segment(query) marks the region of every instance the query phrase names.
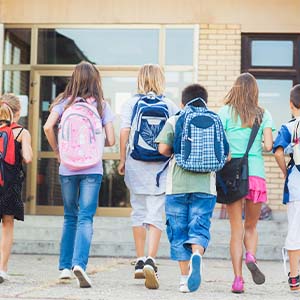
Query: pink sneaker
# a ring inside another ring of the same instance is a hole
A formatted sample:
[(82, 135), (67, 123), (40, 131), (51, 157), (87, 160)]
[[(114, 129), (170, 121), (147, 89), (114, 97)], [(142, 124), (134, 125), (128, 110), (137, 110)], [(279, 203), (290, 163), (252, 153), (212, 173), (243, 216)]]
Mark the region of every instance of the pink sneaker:
[(255, 256), (249, 252), (247, 250), (246, 255), (246, 260), (245, 258), (246, 265), (250, 272), (251, 272), (252, 278), (255, 283), (259, 285), (264, 283), (265, 281), (265, 276), (260, 270), (258, 267)]
[(244, 282), (242, 277), (240, 276), (236, 276), (232, 285), (232, 292), (235, 293), (243, 293), (244, 291)]

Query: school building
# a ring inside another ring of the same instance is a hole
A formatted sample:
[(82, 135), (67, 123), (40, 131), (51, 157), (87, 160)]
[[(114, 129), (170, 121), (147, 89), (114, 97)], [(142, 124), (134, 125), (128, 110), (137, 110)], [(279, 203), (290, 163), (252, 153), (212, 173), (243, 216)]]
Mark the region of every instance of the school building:
[[(111, 105), (116, 115), (115, 128), (118, 137), (120, 119), (119, 115), (122, 103), (135, 93), (137, 71), (143, 63), (157, 63), (164, 67), (167, 82), (166, 95), (178, 103), (182, 88), (193, 82), (201, 82), (209, 91), (209, 106), (216, 111), (222, 104), (222, 100), (238, 74), (248, 71), (257, 78), (260, 91), (259, 102), (272, 113), (277, 128), (291, 117), (289, 110), (289, 90), (295, 84), (300, 83), (300, 0), (254, 0), (250, 1), (236, 0), (150, 0), (6, 0), (0, 0), (0, 84), (3, 92), (12, 92), (20, 96), (22, 103), (22, 123), (31, 131), (34, 156), (32, 164), (28, 166), (24, 196), (27, 214), (62, 214), (63, 210), (58, 177), (58, 165), (44, 135), (42, 127), (47, 118), (49, 105), (58, 93), (63, 91), (75, 65), (83, 59), (96, 64), (101, 73), (105, 98)], [(130, 212), (129, 196), (122, 179), (116, 172), (119, 157), (117, 145), (106, 150), (104, 158), (104, 174), (97, 215), (116, 216), (128, 216)], [(272, 154), (266, 153), (265, 158), (269, 204), (274, 209), (282, 209), (281, 200), (283, 180)]]

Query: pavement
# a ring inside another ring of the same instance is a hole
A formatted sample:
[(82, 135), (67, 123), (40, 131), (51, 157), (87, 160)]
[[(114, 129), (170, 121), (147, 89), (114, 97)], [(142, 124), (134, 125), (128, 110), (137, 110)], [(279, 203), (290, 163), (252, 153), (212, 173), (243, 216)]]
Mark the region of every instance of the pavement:
[(293, 300), (300, 299), (300, 292), (290, 292), (283, 270), (283, 264), (279, 261), (260, 261), (259, 263), (266, 276), (266, 281), (264, 285), (258, 286), (253, 283), (249, 272), (244, 265), (245, 293), (240, 295), (232, 294), (230, 290), (233, 278), (230, 260), (208, 259), (203, 259), (203, 279), (199, 290), (193, 293), (183, 294), (178, 292), (179, 278), (179, 270), (176, 262), (166, 259), (157, 259), (159, 271), (160, 285), (159, 290), (148, 290), (144, 285), (144, 280), (134, 280), (132, 259), (126, 258), (94, 257), (90, 258), (87, 271), (92, 281), (93, 286), (89, 289), (79, 289), (75, 279), (64, 283), (58, 281), (59, 272), (57, 269), (58, 259), (57, 255), (28, 255), (12, 254), (9, 264), (9, 270), (10, 280), (0, 284), (0, 299), (45, 300), (110, 300), (114, 299), (129, 300), (162, 300), (166, 299), (179, 300), (211, 299), (234, 300), (255, 300), (276, 299)]

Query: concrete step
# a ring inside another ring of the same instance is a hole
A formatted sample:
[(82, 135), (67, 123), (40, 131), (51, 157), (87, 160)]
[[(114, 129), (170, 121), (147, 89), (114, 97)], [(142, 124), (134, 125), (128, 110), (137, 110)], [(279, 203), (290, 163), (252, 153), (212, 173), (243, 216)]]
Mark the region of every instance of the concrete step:
[[(13, 253), (28, 254), (58, 254), (63, 222), (63, 216), (26, 216), (25, 222), (15, 222), (15, 236), (13, 248)], [(94, 217), (94, 230), (93, 241), (91, 251), (91, 256), (112, 256), (135, 257), (135, 251), (131, 228), (130, 218), (104, 217)], [(268, 221), (260, 221), (258, 225), (259, 239), (259, 245), (257, 255), (258, 259), (272, 260), (281, 258), (281, 249), (284, 243), (287, 227), (287, 223), (284, 217), (275, 216), (274, 220)], [(230, 231), (229, 221), (213, 218), (211, 229), (211, 241), (206, 256), (212, 258), (230, 259), (229, 249)], [(169, 244), (165, 232), (163, 232), (158, 257), (169, 257)]]

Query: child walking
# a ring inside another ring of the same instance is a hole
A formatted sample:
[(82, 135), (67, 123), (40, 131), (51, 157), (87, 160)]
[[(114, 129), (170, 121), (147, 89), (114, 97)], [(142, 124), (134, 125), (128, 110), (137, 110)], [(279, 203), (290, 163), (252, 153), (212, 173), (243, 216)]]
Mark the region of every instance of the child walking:
[[(265, 281), (265, 276), (258, 267), (255, 257), (258, 239), (258, 234), (256, 228), (257, 223), (259, 219), (262, 203), (267, 201), (266, 187), (264, 165), (262, 151), (271, 151), (273, 142), (272, 137), (272, 119), (270, 113), (258, 105), (258, 87), (255, 78), (249, 73), (244, 73), (238, 76), (234, 84), (228, 93), (225, 98), (225, 106), (221, 108), (219, 115), (221, 119), (228, 138), (232, 158), (242, 158), (246, 150), (253, 124), (257, 118), (260, 127), (249, 153), (248, 163), (249, 165), (249, 192), (247, 196), (232, 203), (227, 205), (227, 210), (229, 217), (231, 229), (230, 251), (235, 279), (232, 285), (232, 293), (244, 293), (244, 283), (242, 272), (243, 244), (246, 250), (246, 264), (252, 275), (253, 281), (257, 284), (263, 284)], [(242, 214), (244, 199), (245, 218), (244, 225)]]
[[(102, 126), (105, 133), (105, 146), (112, 146), (115, 142), (113, 123), (113, 114), (107, 102), (104, 102), (100, 73), (93, 65), (87, 62), (81, 62), (76, 66), (71, 78), (64, 92), (58, 96), (50, 108), (50, 114), (44, 126), (44, 130), (49, 143), (55, 153), (60, 164), (59, 171), (64, 207), (64, 222), (61, 243), (59, 263), (60, 279), (70, 279), (72, 275), (71, 269), (78, 280), (79, 287), (88, 288), (92, 286), (91, 281), (86, 272), (93, 231), (93, 217), (96, 211), (103, 172), (102, 157), (103, 144), (95, 145), (94, 150), (86, 152), (86, 150), (102, 131)], [(65, 119), (60, 126), (62, 140), (58, 144), (54, 128), (61, 119)], [(82, 164), (93, 157), (95, 153), (100, 153), (93, 164)], [(63, 140), (64, 135), (71, 141), (75, 132), (73, 144), (68, 148), (68, 140)], [(100, 123), (100, 128), (94, 128), (91, 132), (93, 121)], [(80, 117), (83, 108), (86, 112)], [(79, 160), (75, 157), (82, 154)], [(72, 121), (69, 126), (63, 126)], [(72, 162), (79, 165), (71, 165)], [(72, 111), (77, 108), (77, 112)], [(91, 125), (86, 125), (87, 121)]]
[(0, 131), (4, 131), (8, 126), (11, 130), (13, 135), (13, 144), (8, 144), (7, 154), (12, 153), (15, 162), (13, 166), (13, 178), (7, 173), (6, 175), (5, 159), (1, 160), (1, 165), (3, 169), (3, 174), (10, 182), (4, 183), (8, 185), (0, 193), (0, 219), (2, 222), (2, 232), (0, 248), (0, 283), (1, 283), (10, 278), (7, 274), (8, 266), (8, 262), (13, 242), (14, 219), (24, 221), (24, 205), (21, 198), (22, 184), (24, 178), (24, 174), (22, 166), (22, 162), (26, 163), (30, 163), (32, 159), (31, 138), (30, 133), (24, 128), (17, 123), (20, 117), (20, 113), (21, 107), (19, 98), (12, 94), (5, 94), (0, 97)]
[[(168, 238), (171, 245), (171, 259), (178, 261), (181, 274), (179, 291), (184, 293), (196, 291), (199, 287), (201, 283), (202, 269), (202, 257), (209, 244), (211, 219), (216, 201), (215, 172), (195, 172), (189, 171), (179, 166), (179, 161), (172, 155), (176, 151), (175, 147), (177, 132), (181, 126), (179, 122), (179, 114), (169, 119), (157, 139), (159, 146), (159, 152), (169, 157), (172, 156), (169, 165), (167, 176), (166, 199), (165, 207), (167, 231)], [(199, 107), (206, 107), (208, 94), (205, 88), (198, 84), (193, 84), (185, 88), (182, 92), (181, 104), (182, 108), (186, 106)], [(218, 146), (223, 147), (226, 157), (228, 153), (228, 144), (225, 137), (224, 144)], [(216, 135), (221, 134), (225, 135), (223, 131), (221, 122), (217, 116), (220, 126)], [(203, 149), (201, 153), (206, 152), (207, 149)], [(194, 136), (195, 144), (198, 139)], [(191, 167), (196, 166), (192, 161)], [(212, 138), (214, 141), (215, 137), (212, 133)], [(178, 136), (179, 140), (183, 133)], [(225, 162), (225, 156), (223, 162)]]
[[(163, 223), (162, 216), (164, 207), (165, 179), (162, 175), (160, 187), (156, 187), (156, 175), (161, 169), (166, 158), (159, 154), (157, 150), (157, 146), (154, 141), (168, 116), (174, 115), (178, 110), (175, 104), (163, 95), (165, 86), (165, 78), (160, 66), (149, 64), (141, 67), (138, 74), (138, 94), (124, 104), (122, 110), (121, 116), (122, 120), (120, 135), (120, 162), (118, 168), (119, 174), (125, 175), (125, 182), (130, 192), (130, 201), (132, 209), (131, 218), (137, 258), (136, 260), (134, 278), (139, 279), (145, 279), (145, 286), (150, 289), (157, 289), (159, 285), (157, 274), (157, 268), (155, 260), (163, 228)], [(148, 241), (147, 258), (145, 255), (145, 247), (147, 230), (148, 228)]]
[[(285, 180), (283, 203), (287, 205), (288, 230), (283, 253), (287, 250), (289, 258), (290, 271), (288, 275), (288, 282), (291, 290), (300, 290), (299, 268), (300, 256), (300, 185), (300, 170), (297, 164), (300, 157), (299, 154), (299, 138), (300, 128), (299, 124), (300, 120), (300, 84), (293, 87), (290, 93), (290, 108), (294, 119), (287, 123), (281, 126), (274, 144), (273, 150), (275, 154), (276, 161), (284, 176)], [(284, 154), (291, 154), (291, 159), (288, 165), (286, 165)]]

